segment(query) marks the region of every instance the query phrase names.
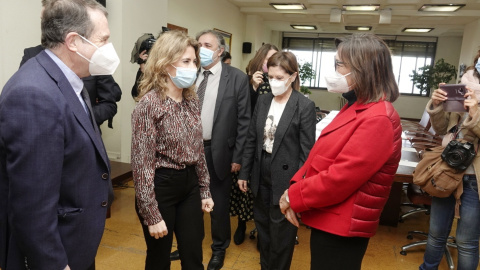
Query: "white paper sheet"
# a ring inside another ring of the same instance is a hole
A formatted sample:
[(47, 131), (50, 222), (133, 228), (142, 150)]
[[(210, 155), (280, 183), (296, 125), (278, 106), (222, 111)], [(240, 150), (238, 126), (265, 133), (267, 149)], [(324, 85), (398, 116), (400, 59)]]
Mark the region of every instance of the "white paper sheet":
[(415, 148), (407, 147), (402, 147), (402, 151), (415, 152), (416, 153), (417, 152)]
[(399, 165), (402, 166), (414, 167), (415, 168), (417, 166), (418, 162), (414, 162), (406, 160), (400, 160)]

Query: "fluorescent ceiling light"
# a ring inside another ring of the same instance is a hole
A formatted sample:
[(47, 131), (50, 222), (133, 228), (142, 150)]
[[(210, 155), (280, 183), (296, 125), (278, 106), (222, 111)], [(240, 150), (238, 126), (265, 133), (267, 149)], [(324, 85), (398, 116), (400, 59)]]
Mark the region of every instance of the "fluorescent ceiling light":
[(317, 30), (317, 27), (314, 25), (291, 25), (292, 28), (299, 30)]
[(426, 33), (430, 32), (435, 29), (433, 28), (405, 28), (401, 31), (403, 32), (418, 33)]
[(447, 4), (443, 5), (431, 4), (424, 4), (419, 10), (419, 11), (432, 12), (452, 12), (456, 11), (461, 8), (465, 6), (465, 4)]
[(374, 4), (370, 5), (343, 5), (343, 10), (346, 11), (378, 11), (380, 6), (381, 5), (377, 5)]
[(274, 8), (278, 10), (304, 10), (307, 8), (303, 5), (305, 4), (297, 3), (270, 3), (270, 5)]
[(362, 31), (369, 31), (373, 28), (370, 26), (345, 26), (345, 30)]

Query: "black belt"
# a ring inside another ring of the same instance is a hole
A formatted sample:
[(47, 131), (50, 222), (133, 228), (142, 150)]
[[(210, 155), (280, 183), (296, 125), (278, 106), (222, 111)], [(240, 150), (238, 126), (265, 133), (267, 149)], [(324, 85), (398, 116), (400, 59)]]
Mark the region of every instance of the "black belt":
[(205, 146), (211, 146), (211, 140), (203, 140), (204, 147)]

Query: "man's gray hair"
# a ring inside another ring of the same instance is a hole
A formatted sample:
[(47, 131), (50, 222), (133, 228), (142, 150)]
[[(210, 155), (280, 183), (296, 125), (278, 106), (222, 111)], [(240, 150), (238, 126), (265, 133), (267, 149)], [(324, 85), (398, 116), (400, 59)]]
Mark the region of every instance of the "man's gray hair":
[(221, 56), (219, 57), (223, 57), (224, 56), (226, 52), (226, 48), (225, 41), (223, 37), (219, 32), (213, 30), (207, 29), (209, 30), (204, 30), (198, 33), (197, 32), (196, 39), (198, 41), (200, 37), (204, 35), (209, 33), (213, 35), (217, 38), (219, 48), (223, 48), (223, 52)]
[(41, 35), (41, 43), (44, 48), (54, 48), (65, 42), (65, 39), (68, 33), (75, 32), (83, 36), (88, 39), (94, 31), (95, 26), (95, 22), (91, 21), (88, 11), (89, 9), (100, 10), (106, 16), (108, 16), (106, 9), (100, 4), (94, 0), (50, 0), (46, 2), (45, 9), (42, 16), (41, 25), (42, 34)]

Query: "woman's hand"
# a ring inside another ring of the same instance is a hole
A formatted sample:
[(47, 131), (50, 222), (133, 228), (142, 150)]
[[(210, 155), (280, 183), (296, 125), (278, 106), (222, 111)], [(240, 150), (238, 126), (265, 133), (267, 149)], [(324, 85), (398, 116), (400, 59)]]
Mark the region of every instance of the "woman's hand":
[(240, 171), (241, 167), (241, 164), (235, 163), (231, 163), (231, 172), (234, 173)]
[(281, 197), (279, 203), (280, 209), (282, 213), (282, 214), (286, 214), (286, 210), (291, 207), (289, 201), (287, 201), (288, 193), (288, 188)]
[(243, 192), (247, 192), (248, 189), (247, 182), (246, 180), (238, 180), (237, 182), (240, 190)]
[[(431, 98), (432, 100), (432, 102), (435, 107), (437, 106), (446, 100), (447, 100), (447, 93), (444, 91), (440, 89), (435, 89), (433, 93)], [(444, 85), (446, 84), (444, 83), (440, 83), (439, 86)]]
[(152, 225), (148, 225), (148, 228), (150, 235), (156, 239), (162, 238), (164, 236), (168, 234), (168, 232), (165, 221), (163, 219), (162, 221), (156, 224)]
[(263, 72), (261, 71), (256, 71), (252, 76), (251, 82), (254, 90), (256, 91), (260, 84), (263, 83)]
[(139, 55), (139, 59), (140, 58), (144, 61), (146, 61), (148, 57), (147, 51), (146, 50), (142, 51)]
[(214, 203), (212, 198), (206, 198), (208, 199), (203, 199), (202, 202), (202, 209), (203, 211), (208, 213), (213, 211), (213, 209)]
[(292, 210), (294, 209), (288, 208), (285, 212), (285, 218), (291, 223), (298, 228), (299, 226), (299, 222), (296, 213)]
[(464, 108), (468, 111), (469, 115), (469, 116), (473, 118), (476, 113), (478, 109), (478, 101), (476, 96), (473, 90), (466, 86), (467, 92), (465, 95)]

